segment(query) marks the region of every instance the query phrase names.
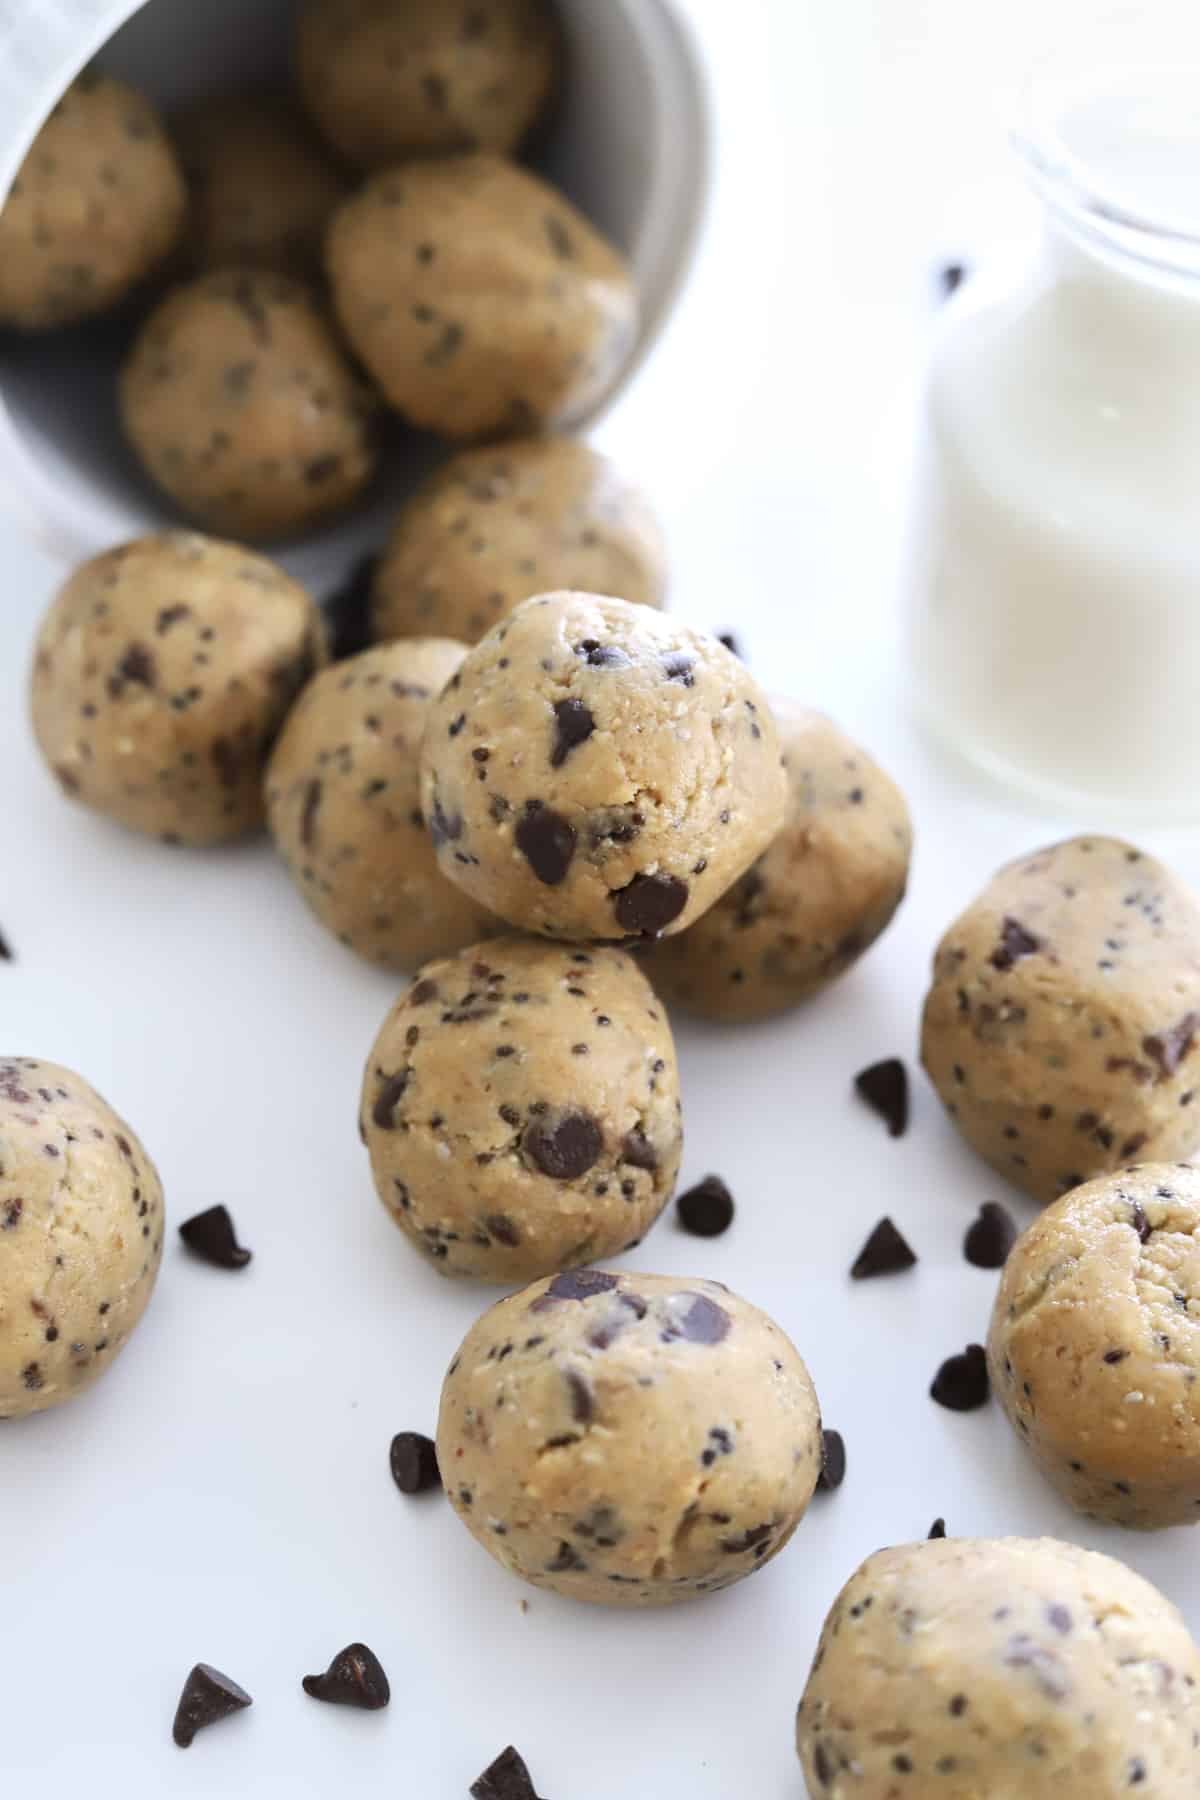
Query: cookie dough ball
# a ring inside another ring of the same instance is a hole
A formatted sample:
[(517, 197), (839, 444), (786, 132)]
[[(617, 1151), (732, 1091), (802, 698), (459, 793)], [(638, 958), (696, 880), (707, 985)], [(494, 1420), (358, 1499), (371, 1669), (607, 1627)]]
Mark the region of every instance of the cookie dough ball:
[(327, 264), (337, 313), (353, 348), (388, 399), (412, 424), (457, 439), (526, 433), (578, 421), (604, 396), (634, 342), (638, 304), (625, 260), (559, 192), (533, 174), (493, 156), (477, 155), (417, 164), (379, 174), (335, 214), (327, 243)]
[(298, 889), (323, 923), (349, 947), (384, 966), (408, 970), (472, 944), (499, 928), (497, 921), (442, 876), (419, 809), (418, 751), (430, 702), (461, 662), (466, 646), (443, 639), (413, 638), (367, 651), (322, 672), (310, 683), (288, 717), (269, 765), (266, 788), (268, 824)]
[(388, 1015), (371, 1051), (363, 1081), (361, 1127), (378, 1193), (399, 1225), (441, 1272), (499, 1283), (519, 1282), (634, 1247), (654, 1223), (673, 1192), (682, 1146), (678, 1074), (670, 1029), (645, 978), (625, 952), (609, 947), (578, 950), (505, 936), (428, 965)]
[(1198, 897), (1162, 864), (1117, 839), (1087, 836), (1061, 843), (1005, 867), (947, 932), (938, 949), (924, 1013), (922, 1058), (934, 1085), (966, 1140), (993, 1166), (1042, 1202), (1139, 1157), (1177, 1161), (1200, 1141), (1200, 918)]
[(365, 167), (378, 167), (410, 158), (477, 149), (515, 151), (544, 111), (555, 86), (560, 56), (560, 35), (550, 0), (465, 0), (458, 6), (443, 0), (308, 0), (299, 17), (297, 36), (297, 73), (302, 98), (324, 135), (346, 159)]
[(120, 393), (124, 430), (150, 478), (188, 515), (215, 530), (254, 540), (309, 530), (345, 508), (361, 493), (376, 467), (372, 401), (336, 341), (312, 288), (284, 274), (250, 270), (225, 270), (205, 275), (171, 294), (146, 322), (122, 371)]
[(109, 1367), (135, 1328), (151, 1296), (161, 1257), (163, 1238), (163, 1194), (157, 1171), (133, 1131), (84, 1080), (66, 1068), (27, 1057), (0, 1058), (0, 1421), (51, 1408), (84, 1391)]
[(186, 533), (170, 533), (133, 542), (83, 564), (61, 589), (39, 628), (32, 674), (32, 717), (38, 747), (65, 792), (130, 828), (174, 844), (209, 845), (235, 838), (262, 823), (262, 778), (269, 751), (295, 696), (327, 657), (321, 617), (305, 590), (267, 559), (234, 545)]
[(304, 275), (320, 271), (325, 230), (331, 214), (344, 196), (347, 187), (303, 120), (282, 96), (260, 94), (203, 101), (176, 118), (171, 125), (190, 192), (187, 251), (197, 268), (216, 269), (233, 265), (261, 267)]
[(79, 76), (54, 108), (25, 159), (0, 213), (0, 324), (32, 332), (64, 326), (101, 314), (119, 303), (170, 254), (183, 227), (186, 201), (182, 174), (157, 114), (145, 97), (117, 81), (92, 71)]
[(904, 797), (884, 771), (825, 715), (786, 704), (774, 704), (789, 792), (784, 828), (742, 878), (688, 930), (649, 949), (645, 965), (660, 995), (718, 1022), (761, 1019), (795, 1006), (847, 971), (884, 931), (905, 895), (912, 845), (912, 826)]
[(1173, 1800), (1200, 1789), (1200, 1655), (1175, 1607), (1147, 1582), (1117, 1561), (1052, 1539), (941, 1540), (882, 1550), (868, 1559), (843, 1589), (829, 1614), (797, 1718), (797, 1744), (811, 1800), (1059, 1800), (1127, 1800), (1132, 1790)]
[(658, 526), (641, 491), (623, 478), (610, 461), (579, 441), (550, 437), (461, 452), (423, 484), (404, 507), (374, 576), (372, 631), (379, 640), (436, 630), (471, 643), (534, 594), (565, 589), (618, 594), (636, 603), (661, 607), (666, 587), (665, 552)]
[(716, 640), (646, 608), (587, 594), (558, 594), (531, 599), (481, 641), (431, 708), (422, 759), (422, 807), (444, 871), (480, 903), (525, 929), (568, 939), (626, 938), (682, 930), (718, 899), (774, 837), (783, 820), (787, 788), (776, 729), (766, 698), (740, 662)]
[(1019, 1239), (1006, 1263), (994, 1307), (988, 1349), (992, 1385), (1015, 1429), (1049, 1479), (1069, 1503), (1088, 1516), (1132, 1527), (1151, 1528), (1200, 1522), (1200, 1173), (1185, 1164), (1149, 1164), (1097, 1179), (1056, 1201)]
[(443, 1384), (437, 1456), (451, 1502), (467, 1527), (503, 1566), (532, 1583), (580, 1600), (623, 1606), (663, 1605), (729, 1586), (760, 1568), (786, 1545), (808, 1506), (822, 1464), (818, 1400), (803, 1361), (776, 1323), (718, 1282), (586, 1269), (538, 1283), (492, 1307), (469, 1332)]

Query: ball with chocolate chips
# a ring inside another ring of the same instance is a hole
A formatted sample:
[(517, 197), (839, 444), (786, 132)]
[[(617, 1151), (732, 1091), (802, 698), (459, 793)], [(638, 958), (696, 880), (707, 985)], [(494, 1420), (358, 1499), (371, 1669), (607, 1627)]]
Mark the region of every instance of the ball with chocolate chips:
[(550, 0), (307, 0), (297, 21), (296, 60), (300, 91), (312, 116), (331, 144), (349, 161), (365, 167), (379, 167), (413, 158), (474, 149), (514, 152), (543, 113), (555, 88), (560, 58), (560, 33)]
[(524, 929), (573, 940), (646, 937), (684, 929), (716, 901), (775, 836), (783, 820), (787, 789), (776, 728), (766, 698), (743, 665), (715, 639), (643, 607), (592, 595), (564, 593), (530, 599), (475, 646), (430, 712), (422, 760), (422, 805), (444, 871), (479, 902)]
[(149, 476), (190, 517), (211, 528), (253, 541), (308, 530), (345, 508), (361, 493), (375, 469), (374, 402), (337, 343), (314, 289), (283, 273), (247, 269), (215, 271), (175, 290), (145, 322), (120, 375), (121, 414), (126, 434)]
[(71, 325), (109, 310), (126, 298), (171, 252), (184, 225), (185, 192), (182, 174), (158, 115), (145, 97), (113, 78), (88, 70), (62, 96), (33, 142), (0, 212), (0, 324), (32, 332)]
[(432, 958), (447, 955), (500, 929), (499, 923), (441, 874), (418, 804), (418, 751), (430, 702), (461, 662), (466, 646), (443, 639), (411, 638), (364, 652), (316, 675), (294, 706), (276, 746), (267, 772), (266, 801), (269, 826), (297, 887), (322, 922), (352, 949), (385, 966), (409, 970)]
[(335, 213), (327, 243), (327, 266), (337, 311), (348, 340), (392, 406), (415, 425), (457, 440), (519, 434), (567, 425), (584, 417), (610, 387), (634, 341), (638, 307), (629, 269), (621, 255), (559, 192), (535, 175), (488, 154), (413, 164), (378, 175)]
[(1200, 1173), (1185, 1164), (1148, 1164), (1099, 1178), (1069, 1193), (1046, 1210), (1019, 1239), (1007, 1258), (993, 1312), (987, 1353), (992, 1383), (1015, 1430), (1047, 1477), (1070, 1504), (1091, 1517), (1131, 1527), (1151, 1528), (1200, 1522)]
[(1081, 836), (1005, 866), (945, 935), (938, 948), (924, 1014), (922, 1057), (934, 1085), (963, 1136), (987, 1161), (1042, 1202), (1135, 1159), (1178, 1160), (1200, 1141), (1200, 899), (1162, 864), (1117, 839)]
[(87, 1083), (68, 1069), (31, 1058), (0, 1058), (0, 1421), (51, 1408), (84, 1391), (109, 1367), (137, 1325), (154, 1287), (163, 1245), (163, 1195), (157, 1171), (134, 1133)]
[(763, 1566), (786, 1545), (808, 1506), (822, 1465), (818, 1401), (805, 1365), (776, 1323), (718, 1282), (587, 1269), (559, 1275), (503, 1300), (473, 1325), (449, 1369), (442, 1395), (436, 1450), (449, 1498), (466, 1526), (504, 1567), (536, 1585), (588, 1602), (627, 1606), (664, 1605), (730, 1586)]
[(903, 795), (884, 771), (825, 715), (786, 704), (774, 706), (788, 779), (787, 816), (782, 830), (741, 879), (686, 932), (666, 939), (648, 952), (645, 965), (661, 996), (703, 1016), (725, 1022), (763, 1018), (795, 1006), (848, 970), (885, 930), (906, 893), (913, 829)]
[(620, 594), (632, 602), (661, 607), (666, 585), (665, 553), (659, 529), (642, 494), (608, 460), (579, 441), (550, 437), (460, 452), (423, 484), (403, 508), (374, 576), (372, 631), (379, 640), (435, 631), (473, 643), (524, 600), (538, 593), (568, 589)]
[(235, 838), (261, 824), (264, 813), (262, 782), (267, 757), (292, 701), (327, 655), (321, 617), (305, 590), (267, 559), (239, 546), (180, 531), (137, 540), (83, 564), (58, 593), (38, 631), (32, 673), (32, 719), (38, 747), (65, 792), (132, 829), (175, 843), (209, 845)]
[(255, 266), (304, 275), (320, 271), (325, 227), (347, 186), (305, 121), (284, 96), (265, 93), (203, 100), (172, 120), (172, 131), (191, 194), (186, 249), (196, 267)]
[(361, 1128), (379, 1195), (403, 1230), (440, 1272), (498, 1283), (520, 1282), (634, 1247), (656, 1220), (673, 1191), (682, 1145), (678, 1074), (670, 1029), (648, 983), (627, 954), (612, 947), (578, 950), (505, 936), (428, 965), (389, 1013), (372, 1049), (362, 1084)]
[(1200, 1790), (1200, 1654), (1176, 1608), (1145, 1580), (1110, 1557), (1054, 1540), (940, 1538), (878, 1552), (864, 1563), (842, 1590), (829, 1613), (797, 1719), (797, 1745), (811, 1800), (1095, 1800), (1124, 1800), (1137, 1792), (1172, 1800)]

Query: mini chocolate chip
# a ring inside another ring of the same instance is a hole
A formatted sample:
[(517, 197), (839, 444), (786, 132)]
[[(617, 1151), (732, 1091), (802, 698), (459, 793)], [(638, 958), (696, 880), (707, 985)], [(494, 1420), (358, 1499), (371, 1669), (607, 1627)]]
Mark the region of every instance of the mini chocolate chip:
[(553, 1179), (565, 1181), (578, 1179), (593, 1166), (603, 1150), (603, 1135), (597, 1122), (585, 1112), (571, 1112), (552, 1125), (539, 1115), (526, 1126), (522, 1140), (522, 1149), (543, 1173)]
[(234, 1681), (210, 1665), (199, 1663), (190, 1672), (183, 1687), (173, 1724), (173, 1739), (179, 1747), (190, 1747), (197, 1732), (252, 1704), (251, 1696)]
[(389, 1455), (391, 1474), (397, 1486), (403, 1493), (411, 1495), (441, 1487), (441, 1482), (435, 1444), (431, 1438), (417, 1432), (405, 1431), (395, 1435), (391, 1442)]
[(884, 1216), (873, 1229), (851, 1267), (850, 1274), (852, 1279), (859, 1280), (901, 1272), (915, 1265), (918, 1258), (889, 1217)]
[(435, 795), (428, 823), (429, 836), (435, 849), (440, 848), (445, 842), (456, 842), (461, 838), (463, 830), (463, 820), (460, 814), (448, 815), (443, 808), (439, 797)]
[(1052, 1628), (1061, 1635), (1068, 1635), (1072, 1628), (1072, 1617), (1068, 1608), (1060, 1603), (1053, 1603), (1047, 1607), (1047, 1618)]
[(647, 1138), (640, 1125), (626, 1134), (622, 1145), (621, 1162), (646, 1171), (655, 1171), (658, 1166), (658, 1156), (654, 1146)]
[(521, 1236), (517, 1226), (509, 1216), (497, 1213), (488, 1215), (484, 1222), (487, 1231), (492, 1239), (507, 1247), (517, 1247), (521, 1241)]
[(982, 1269), (995, 1270), (1003, 1266), (1018, 1235), (1016, 1224), (1006, 1209), (996, 1202), (985, 1202), (965, 1235), (963, 1249), (966, 1260), (974, 1266)]
[(1147, 1242), (1152, 1233), (1152, 1228), (1142, 1206), (1135, 1201), (1132, 1206), (1131, 1219), (1131, 1224), (1142, 1244)]
[[(407, 1088), (409, 1077), (408, 1070), (402, 1070), (383, 1078), (372, 1108), (372, 1118), (375, 1125), (384, 1130), (392, 1130), (394, 1126), (394, 1110)], [(416, 1000), (418, 990), (414, 989), (411, 998)]]
[(1145, 1053), (1152, 1058), (1159, 1068), (1159, 1080), (1169, 1079), (1192, 1050), (1197, 1031), (1200, 1027), (1200, 1011), (1186, 1014), (1177, 1024), (1162, 1032), (1143, 1037), (1142, 1046)]
[(831, 1491), (841, 1486), (845, 1476), (847, 1463), (844, 1439), (837, 1430), (822, 1430), (822, 1461), (817, 1483), (817, 1489)]
[(1042, 947), (1040, 941), (1015, 919), (1007, 915), (1003, 921), (1000, 942), (989, 958), (992, 967), (1001, 972), (1011, 969), (1018, 960), (1038, 952)]
[(951, 262), (942, 266), (939, 272), (939, 282), (943, 296), (948, 299), (968, 277), (970, 272), (967, 265), (957, 262)]
[(1126, 1359), (1130, 1354), (1128, 1350), (1121, 1348), (1115, 1348), (1104, 1352), (1102, 1360), (1109, 1365), (1115, 1365)]
[(335, 1656), (323, 1674), (309, 1675), (302, 1678), (302, 1686), (305, 1693), (316, 1700), (366, 1710), (380, 1710), (388, 1705), (390, 1698), (390, 1684), (381, 1663), (371, 1650), (363, 1643), (352, 1643)]
[(718, 641), (729, 651), (740, 659), (745, 661), (745, 655), (739, 640), (733, 632), (723, 632), (717, 634)]
[[(573, 1301), (584, 1302), (599, 1295), (610, 1292), (618, 1286), (618, 1278), (606, 1272), (585, 1268), (562, 1273), (554, 1277), (544, 1294), (532, 1303), (531, 1311), (543, 1311), (561, 1301)], [(632, 1307), (636, 1296), (621, 1295), (621, 1300)], [(644, 1316), (644, 1309), (637, 1317)]]
[(975, 1410), (986, 1404), (990, 1391), (985, 1350), (979, 1344), (970, 1344), (964, 1353), (952, 1356), (942, 1363), (930, 1388), (930, 1396), (940, 1405), (950, 1410), (961, 1412)]
[(735, 1210), (733, 1198), (725, 1182), (714, 1174), (704, 1178), (679, 1197), (677, 1203), (677, 1217), (681, 1228), (690, 1234), (702, 1237), (717, 1237), (731, 1226)]
[(658, 935), (679, 916), (687, 904), (689, 896), (688, 884), (671, 875), (639, 873), (622, 889), (616, 890), (613, 896), (618, 922), (627, 933), (651, 937)]
[(683, 652), (672, 652), (662, 658), (662, 667), (666, 679), (690, 688), (695, 685), (694, 669), (695, 659)]
[(550, 757), (551, 766), (557, 768), (562, 766), (572, 749), (585, 742), (595, 731), (595, 721), (591, 710), (578, 698), (567, 698), (554, 705), (555, 735)]
[(439, 991), (436, 983), (428, 978), (424, 978), (416, 983), (409, 992), (408, 997), (409, 1003), (413, 1005), (423, 1005), (436, 998)]
[(591, 1388), (581, 1375), (573, 1370), (567, 1370), (564, 1375), (570, 1394), (571, 1411), (573, 1419), (578, 1423), (585, 1424), (591, 1421), (594, 1411), (594, 1406)]
[(623, 650), (613, 645), (604, 645), (593, 639), (588, 639), (575, 646), (575, 653), (585, 659), (589, 666), (601, 668), (624, 668), (630, 666), (631, 659)]
[(108, 691), (113, 698), (119, 698), (127, 683), (153, 688), (157, 677), (156, 663), (153, 655), (147, 647), (137, 642), (129, 645), (108, 680)]
[(514, 1747), (508, 1746), (470, 1787), (471, 1800), (539, 1800), (526, 1763)]
[(544, 885), (553, 886), (561, 884), (565, 880), (576, 850), (576, 829), (559, 813), (537, 801), (528, 801), (514, 832), (514, 841), (528, 862), (535, 877)]
[(731, 1326), (730, 1316), (724, 1309), (706, 1296), (697, 1295), (691, 1298), (691, 1304), (677, 1321), (678, 1330), (670, 1335), (681, 1335), (690, 1342), (715, 1345), (727, 1336)]
[(946, 1535), (946, 1528), (945, 1519), (939, 1515), (933, 1522), (927, 1534), (927, 1540), (945, 1539)]
[(315, 838), (316, 819), (321, 803), (324, 783), (317, 777), (308, 782), (305, 792), (301, 810), (300, 825), (300, 839), (303, 846), (310, 849), (313, 845)]
[(252, 1251), (238, 1245), (234, 1224), (229, 1212), (223, 1204), (218, 1204), (182, 1222), (179, 1228), (180, 1236), (191, 1251), (215, 1266), (229, 1270), (243, 1269), (252, 1259)]
[(854, 1081), (856, 1092), (887, 1123), (889, 1134), (893, 1138), (902, 1136), (907, 1127), (909, 1107), (907, 1069), (899, 1058), (889, 1058), (869, 1066), (856, 1075)]

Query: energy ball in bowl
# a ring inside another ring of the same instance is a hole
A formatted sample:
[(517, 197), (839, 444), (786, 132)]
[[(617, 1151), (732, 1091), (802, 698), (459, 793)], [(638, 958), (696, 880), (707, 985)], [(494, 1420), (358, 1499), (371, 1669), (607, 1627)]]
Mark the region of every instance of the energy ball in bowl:
[(538, 593), (567, 589), (620, 594), (631, 602), (660, 607), (666, 589), (666, 559), (661, 533), (643, 494), (606, 459), (582, 442), (552, 436), (462, 451), (429, 478), (403, 507), (374, 577), (371, 628), (380, 640), (436, 631), (473, 643), (524, 600)]
[(786, 823), (767, 849), (735, 885), (686, 932), (665, 939), (648, 950), (644, 965), (661, 996), (702, 1016), (725, 1022), (764, 1018), (797, 1005), (848, 970), (886, 929), (905, 894), (912, 846), (911, 819), (902, 793), (873, 759), (821, 713), (779, 703), (773, 705), (790, 789)]
[(312, 116), (329, 142), (349, 161), (364, 167), (377, 167), (417, 157), (477, 149), (515, 151), (544, 111), (556, 85), (561, 50), (560, 33), (550, 0), (316, 0), (307, 0), (298, 20), (296, 58), (300, 92)]
[(427, 965), (386, 1017), (364, 1073), (360, 1124), (378, 1193), (398, 1224), (441, 1273), (511, 1284), (632, 1248), (654, 1223), (673, 1192), (682, 1146), (678, 1075), (671, 1032), (649, 985), (627, 954), (612, 947), (580, 950), (505, 936)]
[(1051, 1539), (942, 1539), (879, 1551), (868, 1559), (840, 1592), (826, 1623), (797, 1719), (797, 1744), (811, 1800), (1062, 1800), (1126, 1800), (1140, 1793), (1176, 1800), (1200, 1790), (1200, 1655), (1177, 1609), (1145, 1580), (1112, 1558)]
[(171, 253), (183, 227), (186, 204), (183, 176), (157, 113), (143, 96), (112, 78), (90, 71), (78, 77), (52, 111), (26, 157), (0, 213), (0, 324), (34, 332), (76, 323), (115, 307)]
[(373, 961), (405, 971), (469, 945), (500, 928), (497, 921), (441, 875), (419, 808), (418, 751), (430, 702), (463, 660), (465, 645), (443, 639), (413, 638), (367, 651), (316, 675), (294, 706), (277, 743), (267, 772), (266, 801), (269, 826), (297, 887), (321, 921), (349, 947)]
[(942, 938), (924, 1011), (922, 1055), (926, 1071), (963, 1136), (988, 1162), (1043, 1203), (1133, 1159), (1178, 1161), (1200, 1143), (1200, 899), (1160, 862), (1117, 839), (1081, 836), (1006, 865)]
[(269, 93), (205, 100), (175, 118), (171, 126), (191, 195), (186, 247), (190, 261), (200, 269), (255, 266), (303, 275), (320, 272), (326, 223), (346, 192), (346, 184), (303, 120), (284, 97)]
[(467, 1528), (504, 1567), (535, 1585), (593, 1603), (629, 1606), (666, 1605), (729, 1586), (759, 1569), (786, 1545), (806, 1510), (820, 1472), (822, 1437), (817, 1399), (805, 1365), (787, 1337), (771, 1319), (718, 1282), (587, 1269), (559, 1275), (499, 1302), (470, 1329), (443, 1386), (437, 1441), (438, 1461), (450, 1500)]
[(144, 324), (121, 374), (120, 395), (124, 428), (147, 473), (184, 513), (211, 529), (258, 541), (311, 529), (344, 509), (361, 493), (375, 470), (374, 401), (353, 370), (334, 336), (314, 288), (283, 273), (244, 269), (213, 272), (175, 290)]
[(1044, 1473), (1069, 1503), (1091, 1517), (1126, 1526), (1150, 1528), (1200, 1523), (1200, 1173), (1187, 1165), (1149, 1164), (1099, 1178), (1069, 1193), (1046, 1210), (1019, 1239), (1007, 1259), (993, 1311), (988, 1350), (992, 1385), (1014, 1427)]
[(177, 844), (208, 845), (234, 839), (263, 822), (262, 776), (270, 749), (294, 698), (327, 656), (321, 617), (306, 591), (269, 560), (239, 546), (181, 532), (140, 539), (83, 564), (59, 592), (39, 628), (32, 673), (32, 719), (40, 751), (66, 793), (134, 830)]
[(84, 1391), (109, 1367), (139, 1322), (154, 1287), (163, 1244), (163, 1196), (157, 1171), (133, 1131), (86, 1082), (66, 1068), (30, 1057), (0, 1058), (0, 1392), (0, 1420), (9, 1420), (56, 1406)]
[(479, 902), (523, 929), (574, 940), (650, 937), (685, 928), (719, 898), (774, 837), (783, 821), (787, 787), (775, 725), (766, 698), (741, 663), (716, 640), (644, 607), (591, 595), (566, 593), (530, 599), (476, 645), (431, 710), (422, 757), (422, 806), (443, 870)]
[(390, 403), (414, 425), (457, 439), (527, 434), (577, 421), (604, 396), (634, 343), (637, 300), (626, 261), (568, 201), (540, 178), (495, 156), (482, 154), (409, 165), (375, 177), (334, 215), (327, 244), (327, 264), (336, 308), (346, 337)]

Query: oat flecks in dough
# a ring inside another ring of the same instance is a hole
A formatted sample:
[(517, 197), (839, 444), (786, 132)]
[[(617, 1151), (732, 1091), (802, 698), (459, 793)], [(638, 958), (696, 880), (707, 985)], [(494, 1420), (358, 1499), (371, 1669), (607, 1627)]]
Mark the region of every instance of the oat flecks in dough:
[(271, 561), (239, 546), (180, 531), (137, 540), (83, 564), (59, 591), (39, 629), (31, 677), (33, 727), (41, 753), (65, 793), (133, 829), (174, 844), (207, 845), (230, 840), (260, 825), (263, 817), (262, 776), (271, 745), (297, 693), (327, 657), (320, 615), (306, 591)]
[(431, 958), (450, 954), (502, 927), (441, 873), (419, 807), (418, 752), (430, 704), (461, 663), (466, 646), (445, 639), (410, 638), (365, 652), (316, 675), (293, 708), (277, 744), (266, 777), (266, 800), (269, 826), (298, 889), (321, 921), (351, 949), (382, 965), (411, 971)]
[(818, 1404), (806, 1368), (789, 1340), (773, 1321), (718, 1282), (584, 1269), (538, 1283), (492, 1307), (469, 1332), (445, 1379), (439, 1423), (438, 1455), (451, 1501), (465, 1525), (503, 1566), (533, 1583), (588, 1602), (625, 1606), (662, 1605), (725, 1588), (757, 1570), (784, 1548), (808, 1506), (821, 1468), (822, 1444)]
[(1004, 867), (940, 941), (924, 1014), (922, 1059), (934, 1085), (962, 1134), (981, 1156), (1040, 1201), (1047, 1202), (1092, 1177), (1139, 1160), (1177, 1160), (1200, 1143), (1200, 899), (1162, 863), (1117, 839), (1084, 836), (1048, 848)]
[(163, 1198), (158, 1173), (135, 1134), (79, 1076), (61, 1066), (31, 1058), (0, 1058), (0, 1421), (53, 1407), (84, 1391), (108, 1368), (138, 1323), (154, 1285), (163, 1244)]
[[(474, 648), (431, 712), (422, 757), (422, 804), (444, 871), (477, 900), (523, 929), (570, 939), (650, 937), (683, 929), (712, 904), (776, 835), (787, 793), (776, 730), (765, 696), (744, 667), (714, 639), (644, 607), (584, 594), (557, 594), (529, 600)], [(570, 730), (564, 734), (564, 707), (572, 708)], [(482, 754), (487, 780), (477, 778)]]
[(797, 1719), (797, 1745), (811, 1800), (1110, 1800), (1145, 1794), (1175, 1800), (1200, 1792), (1200, 1655), (1175, 1607), (1144, 1579), (1111, 1558), (1050, 1539), (939, 1539), (878, 1552), (845, 1585), (827, 1619)]
[(988, 1349), (993, 1387), (1022, 1442), (1063, 1497), (1089, 1517), (1145, 1529), (1200, 1521), (1200, 1173), (1185, 1165), (1149, 1164), (1097, 1179), (1061, 1198), (1030, 1226), (1009, 1254), (994, 1307)]
[(360, 1120), (377, 1190), (397, 1223), (440, 1272), (500, 1283), (517, 1282), (634, 1247), (658, 1217), (673, 1192), (682, 1146), (678, 1074), (669, 1026), (647, 982), (626, 952), (604, 946), (583, 950), (504, 936), (427, 965), (389, 1014), (371, 1051), (364, 1076)]

